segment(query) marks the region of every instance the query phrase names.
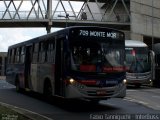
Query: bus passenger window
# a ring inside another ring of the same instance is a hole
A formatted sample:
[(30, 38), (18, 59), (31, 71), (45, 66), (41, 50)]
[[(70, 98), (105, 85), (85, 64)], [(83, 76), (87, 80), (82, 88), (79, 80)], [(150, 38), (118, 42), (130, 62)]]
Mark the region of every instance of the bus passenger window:
[(46, 46), (45, 42), (42, 42), (38, 44), (40, 45), (39, 52), (39, 62), (41, 63), (45, 62), (46, 58)]
[(24, 49), (25, 51), (25, 47), (23, 47), (21, 48), (20, 57), (20, 63), (24, 63), (25, 56)]
[(14, 63), (15, 61), (15, 49), (12, 49), (12, 54), (11, 59), (11, 63)]
[(12, 50), (9, 50), (8, 53), (8, 63), (11, 63), (11, 60)]
[(20, 48), (17, 48), (15, 54), (15, 63), (19, 63), (20, 57)]
[(54, 64), (55, 59), (54, 61), (55, 51), (55, 41), (54, 40), (50, 40), (48, 41), (47, 54), (47, 62), (51, 63), (52, 61)]
[(32, 62), (35, 63), (37, 63), (38, 57), (39, 44), (37, 43), (34, 44), (33, 53)]
[(10, 62), (8, 63), (12, 63), (12, 52), (13, 50), (11, 48), (10, 55)]

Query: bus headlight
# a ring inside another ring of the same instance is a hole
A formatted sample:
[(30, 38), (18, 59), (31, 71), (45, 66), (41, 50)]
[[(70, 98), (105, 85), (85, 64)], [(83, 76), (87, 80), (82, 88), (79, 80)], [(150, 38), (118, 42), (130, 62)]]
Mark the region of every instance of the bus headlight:
[(153, 81), (151, 80), (149, 80), (150, 84), (150, 86), (153, 86)]
[(126, 84), (127, 82), (126, 78), (125, 80), (124, 78), (123, 83)]
[(69, 81), (70, 84), (72, 84), (76, 81), (72, 78), (70, 78)]

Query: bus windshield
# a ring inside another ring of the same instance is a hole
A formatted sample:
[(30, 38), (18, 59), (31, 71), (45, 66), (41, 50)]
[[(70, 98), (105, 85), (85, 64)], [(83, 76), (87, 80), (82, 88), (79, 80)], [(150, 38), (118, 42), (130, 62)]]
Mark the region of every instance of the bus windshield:
[(126, 62), (127, 68), (129, 72), (138, 73), (146, 72), (150, 71), (151, 67), (151, 65), (149, 57), (148, 48), (146, 47), (135, 47), (133, 48), (126, 48)]
[(96, 72), (100, 73), (115, 72), (120, 72), (124, 71), (124, 54), (123, 43), (120, 39), (120, 41), (113, 42), (112, 40), (106, 40), (108, 41), (103, 40), (103, 41), (88, 40), (84, 41), (80, 40), (75, 42), (72, 41), (71, 50), (72, 50), (71, 55), (71, 69), (75, 71), (86, 72)]

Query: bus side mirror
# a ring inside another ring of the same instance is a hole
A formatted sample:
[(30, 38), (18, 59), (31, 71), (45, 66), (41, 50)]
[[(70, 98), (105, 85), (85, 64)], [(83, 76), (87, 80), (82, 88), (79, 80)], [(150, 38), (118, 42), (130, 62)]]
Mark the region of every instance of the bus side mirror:
[(150, 58), (151, 62), (151, 68), (152, 76), (152, 80), (156, 79), (155, 78), (155, 69), (156, 65), (155, 60), (155, 55), (154, 51), (150, 50), (149, 53)]

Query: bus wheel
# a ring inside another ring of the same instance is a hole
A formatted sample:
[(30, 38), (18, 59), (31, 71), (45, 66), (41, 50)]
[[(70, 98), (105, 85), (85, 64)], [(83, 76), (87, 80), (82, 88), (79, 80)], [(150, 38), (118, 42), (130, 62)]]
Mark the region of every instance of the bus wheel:
[(52, 94), (52, 87), (50, 83), (51, 82), (45, 82), (44, 87), (43, 93), (46, 98), (49, 99), (47, 98), (51, 98)]

